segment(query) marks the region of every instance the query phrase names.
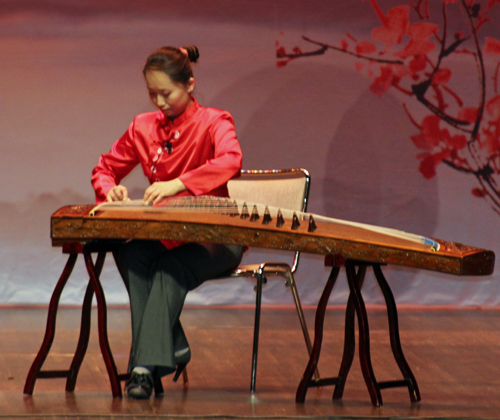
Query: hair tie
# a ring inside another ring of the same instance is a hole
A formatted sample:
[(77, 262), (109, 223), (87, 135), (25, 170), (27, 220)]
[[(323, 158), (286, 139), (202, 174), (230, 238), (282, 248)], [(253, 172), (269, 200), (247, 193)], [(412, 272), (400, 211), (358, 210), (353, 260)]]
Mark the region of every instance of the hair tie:
[(178, 49), (186, 56), (189, 57), (189, 55), (186, 49), (182, 47)]

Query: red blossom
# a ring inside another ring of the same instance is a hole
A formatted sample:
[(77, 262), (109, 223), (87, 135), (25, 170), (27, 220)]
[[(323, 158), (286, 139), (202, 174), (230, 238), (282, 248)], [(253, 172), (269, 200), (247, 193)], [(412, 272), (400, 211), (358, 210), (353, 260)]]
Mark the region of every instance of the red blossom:
[(500, 55), (500, 41), (494, 38), (489, 37), (485, 37), (485, 41), (486, 39), (484, 50), (485, 54), (496, 55)]
[(279, 59), (279, 57), (283, 57), (286, 56), (286, 51), (284, 47), (279, 47), (278, 49), (277, 47), (276, 55)]
[(370, 87), (373, 93), (380, 97), (388, 90), (398, 81), (399, 81), (399, 77), (394, 73), (392, 65), (388, 65), (381, 68), (381, 72), (380, 76), (375, 79)]
[(459, 134), (457, 134), (459, 135), (451, 136), (445, 140), (447, 140), (447, 144), (450, 148), (450, 153), (454, 154), (454, 153), (458, 150), (464, 149), (467, 145), (467, 138), (465, 135)]
[(416, 55), (409, 63), (409, 67), (412, 72), (414, 74), (422, 71), (426, 69), (427, 63), (426, 57), (423, 55)]
[(476, 188), (478, 187), (471, 189), (471, 192), (475, 197), (480, 198), (484, 198), (487, 194), (487, 192), (482, 188)]
[(470, 123), (475, 123), (477, 118), (478, 112), (478, 111), (477, 107), (471, 107), (469, 108), (463, 108), (459, 110), (458, 115), (458, 119), (464, 121), (466, 121)]
[(393, 71), (395, 75), (399, 78), (410, 77), (412, 74), (411, 70), (406, 66), (396, 64), (396, 65), (393, 66)]
[(432, 152), (433, 156), (440, 155), (442, 159), (449, 157), (452, 150), (461, 150), (467, 146), (467, 139), (465, 135), (459, 134), (452, 136), (447, 128), (441, 129), (440, 126), (441, 119), (435, 115), (431, 115), (424, 118), (420, 127), (421, 131), (418, 135), (410, 136), (415, 145), (420, 149)]
[(492, 119), (497, 121), (500, 120), (500, 96), (495, 96), (494, 98), (490, 99), (486, 105), (486, 110), (488, 114), (492, 117)]
[(441, 129), (440, 126), (441, 119), (437, 116), (431, 115), (424, 118), (420, 127), (420, 133), (411, 137), (412, 140), (416, 147), (426, 152), (416, 155), (420, 161), (419, 170), (425, 178), (430, 179), (436, 174), (435, 170), (438, 164), (445, 160), (449, 160), (453, 161), (455, 165), (462, 167), (468, 163), (459, 157), (459, 151), (467, 147), (467, 136), (460, 134), (452, 136), (447, 128)]
[(356, 53), (360, 55), (368, 55), (373, 53), (377, 51), (377, 48), (374, 43), (368, 40), (364, 40), (357, 44), (356, 49)]
[(433, 115), (425, 117), (421, 125), (421, 130), (420, 134), (412, 136), (411, 137), (412, 140), (417, 147), (417, 148), (425, 150), (432, 150), (439, 145), (443, 138), (445, 138), (450, 135), (447, 129), (440, 129), (439, 125), (441, 120), (438, 116)]
[(428, 153), (425, 153), (418, 156), (420, 159), (419, 171), (421, 172), (424, 177), (424, 178), (429, 179), (433, 178), (436, 174), (436, 170), (437, 164), (440, 162), (436, 162), (434, 156)]
[(441, 68), (436, 71), (436, 72), (433, 77), (432, 81), (436, 84), (444, 84), (448, 83), (451, 77), (452, 73), (450, 69), (446, 68)]
[(419, 22), (411, 25), (407, 32), (411, 39), (404, 49), (404, 50), (394, 54), (397, 56), (404, 59), (413, 56), (422, 55), (426, 56), (434, 50), (436, 46), (434, 42), (429, 40), (430, 37), (436, 34), (439, 28), (434, 24), (426, 22)]
[(486, 12), (488, 12), (494, 5), (498, 3), (499, 4), (500, 4), (500, 0), (489, 0), (489, 1), (486, 7)]
[(485, 126), (482, 131), (482, 134), (479, 140), (480, 148), (491, 156), (500, 154), (500, 96), (496, 96), (488, 101), (486, 105), (486, 113), (491, 117), (491, 120), (484, 124)]
[(492, 158), (495, 154), (498, 155), (500, 148), (500, 138), (498, 130), (494, 130), (493, 132), (486, 132), (481, 136), (480, 143), (480, 148), (486, 151)]
[(357, 62), (356, 64), (355, 62), (355, 68), (358, 73), (362, 71), (365, 67), (365, 64)]
[(374, 28), (371, 33), (372, 38), (385, 44), (388, 49), (395, 44), (401, 44), (403, 37), (406, 33), (409, 25), (409, 6), (397, 6), (389, 10), (386, 17), (381, 11), (377, 3), (373, 0), (371, 0), (372, 5), (375, 9), (383, 25), (382, 27)]

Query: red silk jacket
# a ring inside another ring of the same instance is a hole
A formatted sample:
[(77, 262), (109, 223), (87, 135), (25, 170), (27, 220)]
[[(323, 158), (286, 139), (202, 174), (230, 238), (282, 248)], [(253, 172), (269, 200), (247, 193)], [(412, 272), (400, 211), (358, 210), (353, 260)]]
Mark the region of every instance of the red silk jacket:
[[(231, 178), (239, 176), (242, 165), (242, 153), (235, 131), (233, 118), (228, 112), (213, 108), (201, 107), (195, 99), (193, 104), (173, 121), (165, 117), (161, 111), (145, 113), (136, 116), (123, 136), (114, 143), (109, 153), (100, 156), (98, 165), (93, 169), (91, 181), (94, 187), (97, 203), (104, 202), (109, 191), (121, 181), (135, 167), (140, 164), (145, 175), (151, 183), (179, 178), (188, 189), (178, 195), (210, 195), (228, 197), (227, 183)], [(170, 249), (173, 244), (166, 244)]]

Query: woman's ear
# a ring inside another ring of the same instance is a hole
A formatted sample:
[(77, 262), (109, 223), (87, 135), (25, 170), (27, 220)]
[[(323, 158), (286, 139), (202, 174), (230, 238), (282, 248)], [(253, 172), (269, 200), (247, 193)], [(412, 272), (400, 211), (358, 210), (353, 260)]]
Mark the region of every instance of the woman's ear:
[(190, 95), (193, 91), (195, 86), (195, 81), (193, 77), (191, 77), (188, 81), (188, 92)]

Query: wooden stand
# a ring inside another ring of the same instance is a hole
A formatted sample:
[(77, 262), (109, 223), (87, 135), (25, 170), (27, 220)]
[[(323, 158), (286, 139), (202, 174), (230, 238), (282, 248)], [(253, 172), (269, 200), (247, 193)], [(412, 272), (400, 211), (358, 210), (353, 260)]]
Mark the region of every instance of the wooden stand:
[[(347, 377), (354, 358), (355, 348), (355, 314), (358, 319), (359, 355), (362, 372), (373, 406), (377, 407), (383, 405), (381, 390), (385, 388), (408, 387), (411, 402), (420, 401), (420, 394), (416, 380), (403, 354), (400, 341), (397, 310), (394, 298), (390, 288), (382, 272), (380, 264), (346, 259), (341, 256), (329, 254), (325, 258), (325, 265), (333, 268), (326, 284), (318, 305), (315, 321), (315, 335), (313, 347), (310, 359), (296, 393), (296, 402), (304, 403), (308, 387), (319, 387), (329, 385), (335, 385), (333, 400), (342, 398)], [(361, 289), (368, 266), (372, 266), (378, 283), (384, 296), (388, 314), (390, 339), (392, 352), (400, 370), (403, 376), (403, 380), (377, 382), (372, 367), (370, 353), (370, 343), (368, 319), (366, 309), (361, 293)], [(344, 351), (341, 365), (338, 376), (333, 378), (311, 379), (318, 363), (322, 344), (324, 321), (328, 300), (342, 266), (345, 266), (350, 293), (346, 309)]]
[[(77, 377), (87, 349), (90, 335), (92, 301), (95, 293), (97, 304), (99, 342), (101, 351), (108, 373), (113, 397), (122, 397), (120, 382), (126, 380), (130, 377), (129, 373), (119, 375), (110, 349), (107, 332), (107, 308), (103, 289), (99, 279), (107, 252), (115, 253), (120, 245), (120, 241), (108, 241), (102, 240), (88, 243), (74, 242), (66, 242), (63, 246), (63, 253), (70, 255), (52, 295), (49, 306), (45, 335), (39, 351), (29, 371), (25, 384), (24, 393), (31, 395), (37, 379), (56, 378), (67, 378), (66, 385), (66, 391), (73, 392), (75, 388)], [(76, 350), (71, 364), (68, 370), (41, 370), (52, 345), (55, 334), (57, 313), (60, 297), (74, 267), (79, 254), (83, 254), (89, 277), (89, 281), (83, 301), (80, 334)], [(155, 394), (163, 393), (161, 381), (155, 381)], [(98, 253), (95, 263), (92, 258), (91, 253)], [(187, 376), (184, 376), (184, 382), (187, 383)]]

